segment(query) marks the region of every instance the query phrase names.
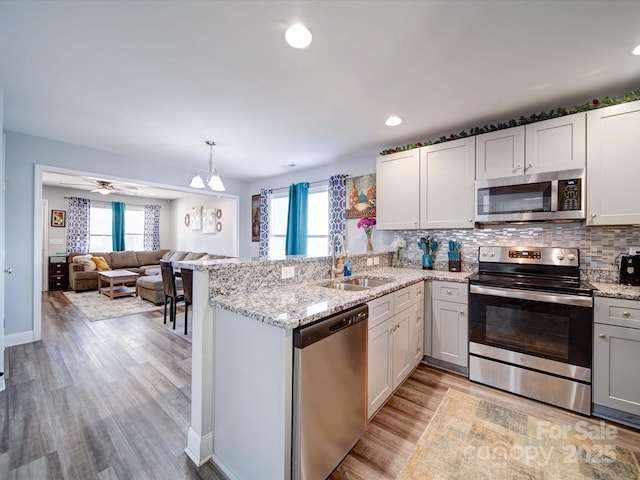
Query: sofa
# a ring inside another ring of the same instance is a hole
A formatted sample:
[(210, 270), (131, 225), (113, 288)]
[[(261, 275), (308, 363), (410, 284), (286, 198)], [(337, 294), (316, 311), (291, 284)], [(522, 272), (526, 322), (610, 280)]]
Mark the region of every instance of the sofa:
[[(164, 291), (161, 272), (158, 265), (157, 274), (151, 270), (147, 270), (148, 274), (138, 278), (136, 283), (138, 296), (157, 305), (164, 303)], [(175, 251), (171, 251), (163, 256), (163, 260), (174, 262), (183, 261), (199, 260), (219, 258), (226, 258), (225, 256), (202, 253)], [(182, 278), (176, 277), (176, 287), (178, 290), (182, 289)]]
[[(153, 251), (94, 252), (88, 254), (72, 253), (68, 255), (69, 275), (70, 288), (77, 292), (97, 289), (98, 270), (92, 268), (88, 269), (81, 263), (76, 263), (82, 259), (73, 259), (77, 257), (103, 257), (111, 270), (124, 269), (140, 274), (135, 283), (139, 296), (158, 305), (164, 303), (164, 296), (162, 280), (160, 272), (160, 260), (165, 260), (173, 262), (215, 258), (227, 258), (220, 255), (212, 255), (202, 252), (194, 252), (174, 251), (164, 249)], [(177, 289), (182, 287), (181, 278), (176, 278)]]
[(132, 271), (141, 275), (146, 275), (148, 270), (152, 273), (159, 272), (159, 262), (170, 250), (146, 251), (99, 252), (92, 252), (88, 254), (74, 253), (69, 254), (68, 258), (69, 272), (69, 280), (70, 288), (76, 291), (80, 291), (97, 289), (97, 285), (98, 271), (94, 269), (87, 269), (83, 264), (79, 264), (74, 261), (74, 257), (85, 257), (90, 254), (93, 257), (103, 257), (111, 270), (118, 270), (123, 269)]

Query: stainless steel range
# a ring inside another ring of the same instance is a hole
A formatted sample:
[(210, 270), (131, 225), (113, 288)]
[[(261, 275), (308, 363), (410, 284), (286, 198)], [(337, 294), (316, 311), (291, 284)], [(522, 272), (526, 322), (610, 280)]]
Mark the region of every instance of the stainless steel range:
[(593, 325), (593, 285), (580, 281), (579, 250), (574, 248), (524, 247), (479, 247), (479, 272), (469, 278), (469, 376), (471, 380), (584, 414), (590, 414), (591, 405), (592, 329)]

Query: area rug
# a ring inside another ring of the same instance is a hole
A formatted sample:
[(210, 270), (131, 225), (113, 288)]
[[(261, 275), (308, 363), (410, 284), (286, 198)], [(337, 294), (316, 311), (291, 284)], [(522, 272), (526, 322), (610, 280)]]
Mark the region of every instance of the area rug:
[(71, 303), (75, 306), (91, 321), (101, 320), (162, 309), (163, 305), (157, 306), (152, 303), (137, 297), (128, 296), (116, 298), (113, 300), (103, 294), (99, 294), (95, 291), (82, 292), (78, 293), (74, 292), (64, 292), (64, 294)]
[(397, 479), (454, 479), (475, 480), (556, 479), (560, 480), (609, 479), (623, 480), (640, 478), (640, 470), (632, 451), (613, 444), (617, 429), (613, 425), (580, 418), (572, 425), (561, 425), (521, 413), (458, 391), (450, 389), (426, 429)]

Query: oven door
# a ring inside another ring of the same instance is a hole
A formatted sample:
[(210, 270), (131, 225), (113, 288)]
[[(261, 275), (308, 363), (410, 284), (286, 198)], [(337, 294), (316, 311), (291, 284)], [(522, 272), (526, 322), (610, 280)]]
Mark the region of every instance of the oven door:
[[(562, 363), (591, 370), (593, 297), (536, 291), (522, 290), (479, 285), (470, 285), (469, 306), (469, 341), (479, 347), (469, 349), (473, 351), (506, 352), (506, 357), (513, 351), (519, 359), (541, 358), (553, 361), (542, 363), (551, 364)], [(498, 360), (509, 361), (509, 358), (498, 358)]]

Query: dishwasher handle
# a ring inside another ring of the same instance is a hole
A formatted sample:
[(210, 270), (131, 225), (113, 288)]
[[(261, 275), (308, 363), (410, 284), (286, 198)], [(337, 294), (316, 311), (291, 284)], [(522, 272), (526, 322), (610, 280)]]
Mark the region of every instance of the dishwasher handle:
[(337, 333), (347, 328), (368, 318), (368, 309), (367, 305), (361, 305), (326, 318), (320, 320), (314, 323), (295, 329), (293, 334), (294, 348), (305, 348), (329, 336)]

